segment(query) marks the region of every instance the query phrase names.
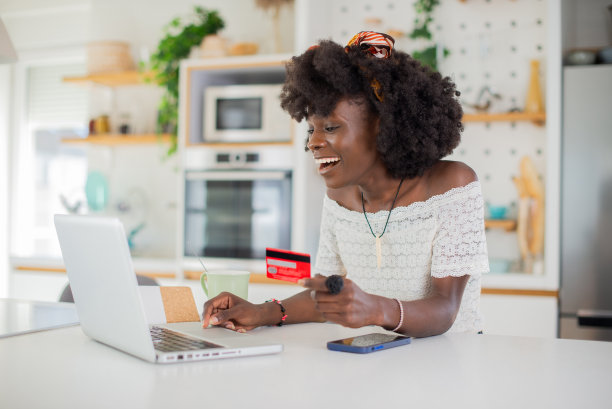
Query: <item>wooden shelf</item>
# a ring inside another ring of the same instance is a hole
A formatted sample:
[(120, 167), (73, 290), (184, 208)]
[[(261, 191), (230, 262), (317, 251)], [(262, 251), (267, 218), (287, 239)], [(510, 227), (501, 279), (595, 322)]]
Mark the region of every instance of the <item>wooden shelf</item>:
[(485, 229), (503, 229), (507, 231), (512, 231), (516, 229), (517, 224), (516, 220), (506, 219), (485, 219)]
[(135, 85), (147, 83), (147, 80), (153, 79), (154, 75), (152, 72), (147, 72), (143, 73), (135, 70), (133, 71), (126, 71), (110, 73), (90, 74), (85, 76), (73, 77), (64, 77), (63, 82), (82, 84), (93, 83), (112, 87), (116, 86)]
[(463, 122), (499, 122), (503, 121), (507, 122), (524, 121), (530, 121), (540, 126), (544, 125), (546, 118), (546, 113), (534, 113), (514, 112), (509, 113), (493, 113), (471, 114), (465, 114), (463, 117)]
[(168, 134), (157, 135), (159, 134), (101, 134), (99, 135), (91, 135), (86, 138), (78, 138), (62, 139), (62, 143), (77, 144), (87, 144), (110, 145), (136, 145), (162, 143), (166, 143), (170, 141), (171, 136)]

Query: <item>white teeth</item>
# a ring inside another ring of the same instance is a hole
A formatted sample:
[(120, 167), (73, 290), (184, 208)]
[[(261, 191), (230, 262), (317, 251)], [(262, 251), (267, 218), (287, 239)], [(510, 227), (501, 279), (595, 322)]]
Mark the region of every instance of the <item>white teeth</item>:
[(325, 158), (315, 159), (316, 163), (321, 164), (325, 163), (329, 163), (339, 161), (339, 158), (335, 157), (336, 158)]

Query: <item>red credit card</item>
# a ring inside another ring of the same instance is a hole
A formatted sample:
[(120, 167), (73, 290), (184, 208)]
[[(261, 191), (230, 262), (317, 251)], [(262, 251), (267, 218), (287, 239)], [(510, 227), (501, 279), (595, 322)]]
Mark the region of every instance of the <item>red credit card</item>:
[(310, 278), (310, 255), (305, 253), (299, 253), (280, 249), (266, 248), (266, 265), (267, 277), (286, 281), (295, 282), (303, 278)]

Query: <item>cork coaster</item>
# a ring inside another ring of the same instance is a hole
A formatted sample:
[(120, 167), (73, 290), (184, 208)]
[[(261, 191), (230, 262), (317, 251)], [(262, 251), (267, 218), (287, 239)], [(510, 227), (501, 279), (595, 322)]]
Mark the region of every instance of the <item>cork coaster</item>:
[(191, 289), (188, 287), (177, 287), (171, 286), (169, 287), (161, 286), (160, 290), (167, 323), (200, 321), (199, 316), (193, 295)]

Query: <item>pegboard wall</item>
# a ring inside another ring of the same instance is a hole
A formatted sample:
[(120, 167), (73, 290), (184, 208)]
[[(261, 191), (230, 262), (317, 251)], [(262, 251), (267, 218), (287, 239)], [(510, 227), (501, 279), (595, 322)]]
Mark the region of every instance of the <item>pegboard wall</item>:
[[(540, 81), (543, 95), (545, 95), (546, 43), (546, 2), (542, 0), (442, 0), (435, 11), (430, 29), (435, 42), (449, 51), (450, 55), (439, 63), (439, 72), (452, 78), (461, 94), (460, 98), (466, 113), (474, 113), (470, 105), (476, 103), (484, 86), (501, 95), (501, 99), (493, 99), (489, 112), (506, 112), (512, 109), (523, 110), (530, 76), (530, 60), (537, 59), (540, 63)], [(484, 200), (489, 204), (509, 206), (509, 217), (516, 217), (518, 196), (512, 178), (519, 173), (519, 160), (526, 155), (530, 156), (545, 182), (546, 130), (529, 122), (467, 122), (461, 144), (448, 159), (464, 161), (476, 171), (482, 184)], [(332, 39), (344, 45), (355, 33), (364, 30), (401, 32), (405, 35), (396, 36), (396, 47), (409, 53), (426, 45), (406, 37), (413, 27), (416, 14), (413, 0), (378, 1), (372, 0), (332, 0)], [(513, 258), (519, 253), (515, 240), (491, 231), (489, 242), (490, 256)]]

